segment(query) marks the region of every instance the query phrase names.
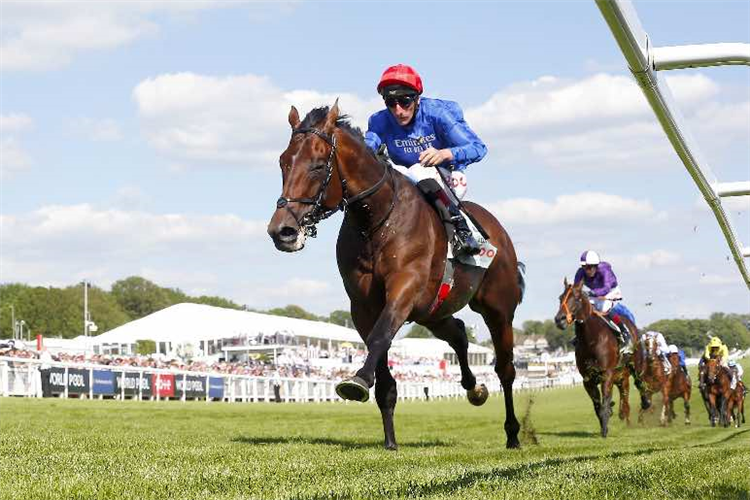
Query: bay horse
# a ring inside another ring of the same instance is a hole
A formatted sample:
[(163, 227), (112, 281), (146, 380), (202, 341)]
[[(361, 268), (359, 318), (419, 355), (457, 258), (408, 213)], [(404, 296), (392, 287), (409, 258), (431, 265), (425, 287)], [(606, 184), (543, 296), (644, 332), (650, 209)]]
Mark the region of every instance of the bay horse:
[(731, 396), (731, 374), (728, 368), (720, 364), (719, 360), (715, 358), (711, 358), (705, 361), (704, 367), (706, 372), (705, 377), (705, 391), (708, 402), (709, 417), (712, 428), (718, 423), (726, 428), (729, 424), (728, 403)]
[[(629, 356), (621, 356), (617, 338), (602, 318), (597, 315), (587, 295), (583, 290), (583, 280), (576, 285), (567, 283), (567, 277), (564, 281), (564, 290), (560, 297), (560, 306), (554, 319), (557, 328), (564, 329), (574, 323), (576, 340), (575, 353), (577, 369), (583, 378), (583, 384), (592, 402), (600, 424), (601, 436), (606, 437), (608, 433), (608, 422), (612, 412), (612, 389), (615, 385), (620, 392), (619, 417), (629, 425), (630, 421), (629, 388), (629, 377), (631, 370), (629, 366)], [(633, 345), (636, 341), (635, 334), (636, 326), (626, 318), (622, 318), (630, 332)]]
[(664, 371), (664, 366), (660, 357), (657, 353), (658, 344), (655, 338), (649, 335), (643, 335), (641, 340), (638, 344), (634, 354), (637, 370), (636, 376), (641, 380), (642, 388), (641, 394), (648, 401), (648, 405), (640, 407), (638, 422), (643, 424), (646, 411), (653, 411), (651, 400), (652, 395), (656, 393), (660, 393), (662, 397), (662, 409), (660, 420), (660, 425), (666, 425), (668, 420), (669, 398), (668, 390), (669, 390), (667, 375)]
[(674, 412), (674, 401), (679, 398), (683, 398), (685, 417), (685, 425), (690, 425), (690, 400), (692, 388), (692, 383), (690, 377), (683, 371), (681, 367), (678, 353), (670, 353), (668, 357), (671, 367), (671, 371), (667, 381), (668, 406), (667, 413), (667, 423), (670, 423), (676, 416)]
[(745, 386), (742, 381), (738, 381), (736, 385), (735, 390), (731, 392), (730, 399), (731, 403), (728, 406), (728, 414), (734, 421), (735, 425), (738, 429), (741, 423), (746, 423), (744, 412)]
[(464, 201), (463, 206), (484, 229), (497, 252), (487, 270), (454, 262), (453, 289), (439, 306), (435, 306), (445, 269), (448, 243), (443, 224), (436, 212), (412, 183), (367, 148), (361, 131), (350, 124), (345, 116), (339, 116), (338, 99), (333, 106), (313, 109), (302, 121), (294, 105), (287, 116), (292, 132), (287, 149), (281, 154), (282, 192), (268, 226), (268, 232), (278, 250), (295, 253), (304, 247), (307, 236), (315, 234), (315, 224), (342, 208), (344, 213), (336, 247), (338, 268), (350, 303), (354, 325), (367, 346), (367, 357), (355, 376), (338, 383), (336, 393), (345, 400), (368, 401), (370, 388), (375, 386), (375, 397), (382, 416), (386, 449), (397, 449), (393, 422), (397, 396), (397, 385), (388, 367), (388, 353), (393, 337), (405, 322), (415, 322), (427, 328), (438, 338), (446, 341), (456, 352), (461, 372), (461, 383), (471, 404), (482, 405), (489, 395), (486, 386), (478, 384), (468, 364), (468, 343), (464, 323), (453, 315), (467, 304), (482, 316), (491, 334), (495, 352), (495, 370), (502, 384), (506, 412), (504, 424), (507, 448), (519, 448), (519, 424), (514, 411), (512, 386), (515, 377), (512, 322), (517, 305), (521, 302), (524, 285), (511, 239), (494, 216), (477, 204)]

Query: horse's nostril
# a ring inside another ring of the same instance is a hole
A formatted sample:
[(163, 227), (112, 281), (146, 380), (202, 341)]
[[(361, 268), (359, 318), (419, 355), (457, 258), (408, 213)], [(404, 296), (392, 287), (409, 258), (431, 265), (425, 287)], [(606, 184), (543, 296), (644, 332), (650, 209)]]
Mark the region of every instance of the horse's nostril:
[(296, 239), (298, 232), (297, 230), (289, 226), (284, 226), (279, 232), (279, 237), (283, 240), (291, 240)]

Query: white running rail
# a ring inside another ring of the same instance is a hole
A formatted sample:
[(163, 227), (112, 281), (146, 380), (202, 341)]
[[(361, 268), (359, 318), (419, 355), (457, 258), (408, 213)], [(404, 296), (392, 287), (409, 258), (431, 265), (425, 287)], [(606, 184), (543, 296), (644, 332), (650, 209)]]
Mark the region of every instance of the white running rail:
[(707, 164), (699, 158), (698, 150), (695, 142), (689, 135), (682, 116), (675, 104), (668, 85), (658, 77), (657, 71), (712, 66), (735, 65), (750, 65), (750, 44), (738, 43), (723, 43), (654, 48), (648, 35), (643, 29), (631, 0), (595, 0), (616, 41), (624, 55), (630, 70), (644, 93), (671, 143), (715, 216), (746, 285), (750, 288), (750, 275), (744, 258), (750, 257), (750, 246), (743, 247), (738, 241), (735, 231), (721, 203), (721, 197), (750, 195), (750, 182), (739, 182), (719, 183)]

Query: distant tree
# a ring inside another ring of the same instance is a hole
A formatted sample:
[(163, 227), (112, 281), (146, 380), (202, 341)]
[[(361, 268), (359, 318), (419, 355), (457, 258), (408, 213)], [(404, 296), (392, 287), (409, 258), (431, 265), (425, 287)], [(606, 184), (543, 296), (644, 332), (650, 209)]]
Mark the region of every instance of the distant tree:
[(287, 317), (302, 319), (313, 320), (320, 320), (319, 317), (305, 310), (301, 307), (296, 305), (288, 305), (283, 308), (275, 308), (267, 311), (268, 314)]
[(350, 311), (338, 310), (335, 311), (331, 312), (328, 318), (328, 322), (342, 326), (350, 328), (354, 328), (354, 325)]
[(132, 319), (139, 319), (174, 304), (170, 300), (170, 294), (162, 288), (148, 280), (137, 276), (132, 276), (120, 281), (113, 283), (111, 292), (117, 302), (120, 306), (128, 315)]
[(151, 340), (136, 340), (136, 350), (137, 354), (144, 355), (148, 355), (152, 354), (156, 352), (156, 345), (155, 341)]
[(416, 323), (414, 323), (404, 338), (432, 338), (433, 336), (431, 332), (425, 327)]

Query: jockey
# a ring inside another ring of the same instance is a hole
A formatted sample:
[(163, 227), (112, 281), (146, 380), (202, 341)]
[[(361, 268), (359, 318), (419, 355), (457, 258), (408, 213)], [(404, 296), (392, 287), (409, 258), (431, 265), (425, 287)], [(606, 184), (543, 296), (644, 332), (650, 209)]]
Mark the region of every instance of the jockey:
[(582, 280), (589, 291), (589, 295), (591, 302), (595, 309), (604, 315), (610, 317), (619, 328), (621, 333), (623, 344), (623, 350), (630, 350), (631, 337), (625, 324), (619, 318), (623, 316), (631, 321), (635, 326), (635, 318), (628, 308), (621, 303), (622, 295), (616, 278), (609, 263), (602, 261), (596, 252), (589, 250), (583, 253), (580, 258), (580, 267), (576, 273), (573, 284), (579, 284)]
[[(420, 97), (423, 91), (422, 80), (418, 73), (408, 65), (399, 64), (385, 69), (377, 86), (377, 91), (383, 98), (387, 109), (375, 113), (369, 119), (365, 142), (372, 151), (379, 152), (386, 148), (395, 168), (416, 184), (437, 211), (445, 225), (448, 241), (453, 241), (453, 254), (477, 255), (481, 249), (459, 208), (459, 201), (466, 193), (466, 177), (464, 172), (468, 165), (479, 161), (486, 155), (487, 149), (485, 145), (466, 123), (459, 105), (452, 101)], [(450, 182), (455, 190), (455, 194), (446, 188), (443, 176), (437, 167), (445, 170)]]
[(741, 365), (737, 363), (733, 360), (729, 360), (727, 364), (732, 374), (732, 380), (730, 386), (730, 390), (735, 390), (738, 381), (741, 381), (744, 371)]
[(704, 353), (699, 362), (699, 385), (702, 389), (705, 385), (705, 374), (704, 365), (707, 360), (717, 358), (721, 366), (727, 366), (728, 358), (728, 348), (723, 343), (719, 337), (713, 336), (705, 348)]
[(661, 359), (665, 373), (668, 374), (671, 369), (671, 365), (668, 360), (667, 356), (669, 352), (669, 348), (663, 335), (661, 332), (651, 331), (646, 331), (643, 335), (644, 338), (649, 337), (654, 338), (656, 345), (656, 353)]
[(669, 347), (669, 353), (673, 355), (673, 353), (678, 355), (680, 369), (681, 369), (687, 378), (688, 374), (687, 370), (685, 354), (683, 350), (678, 348), (675, 344), (672, 344), (667, 347)]

